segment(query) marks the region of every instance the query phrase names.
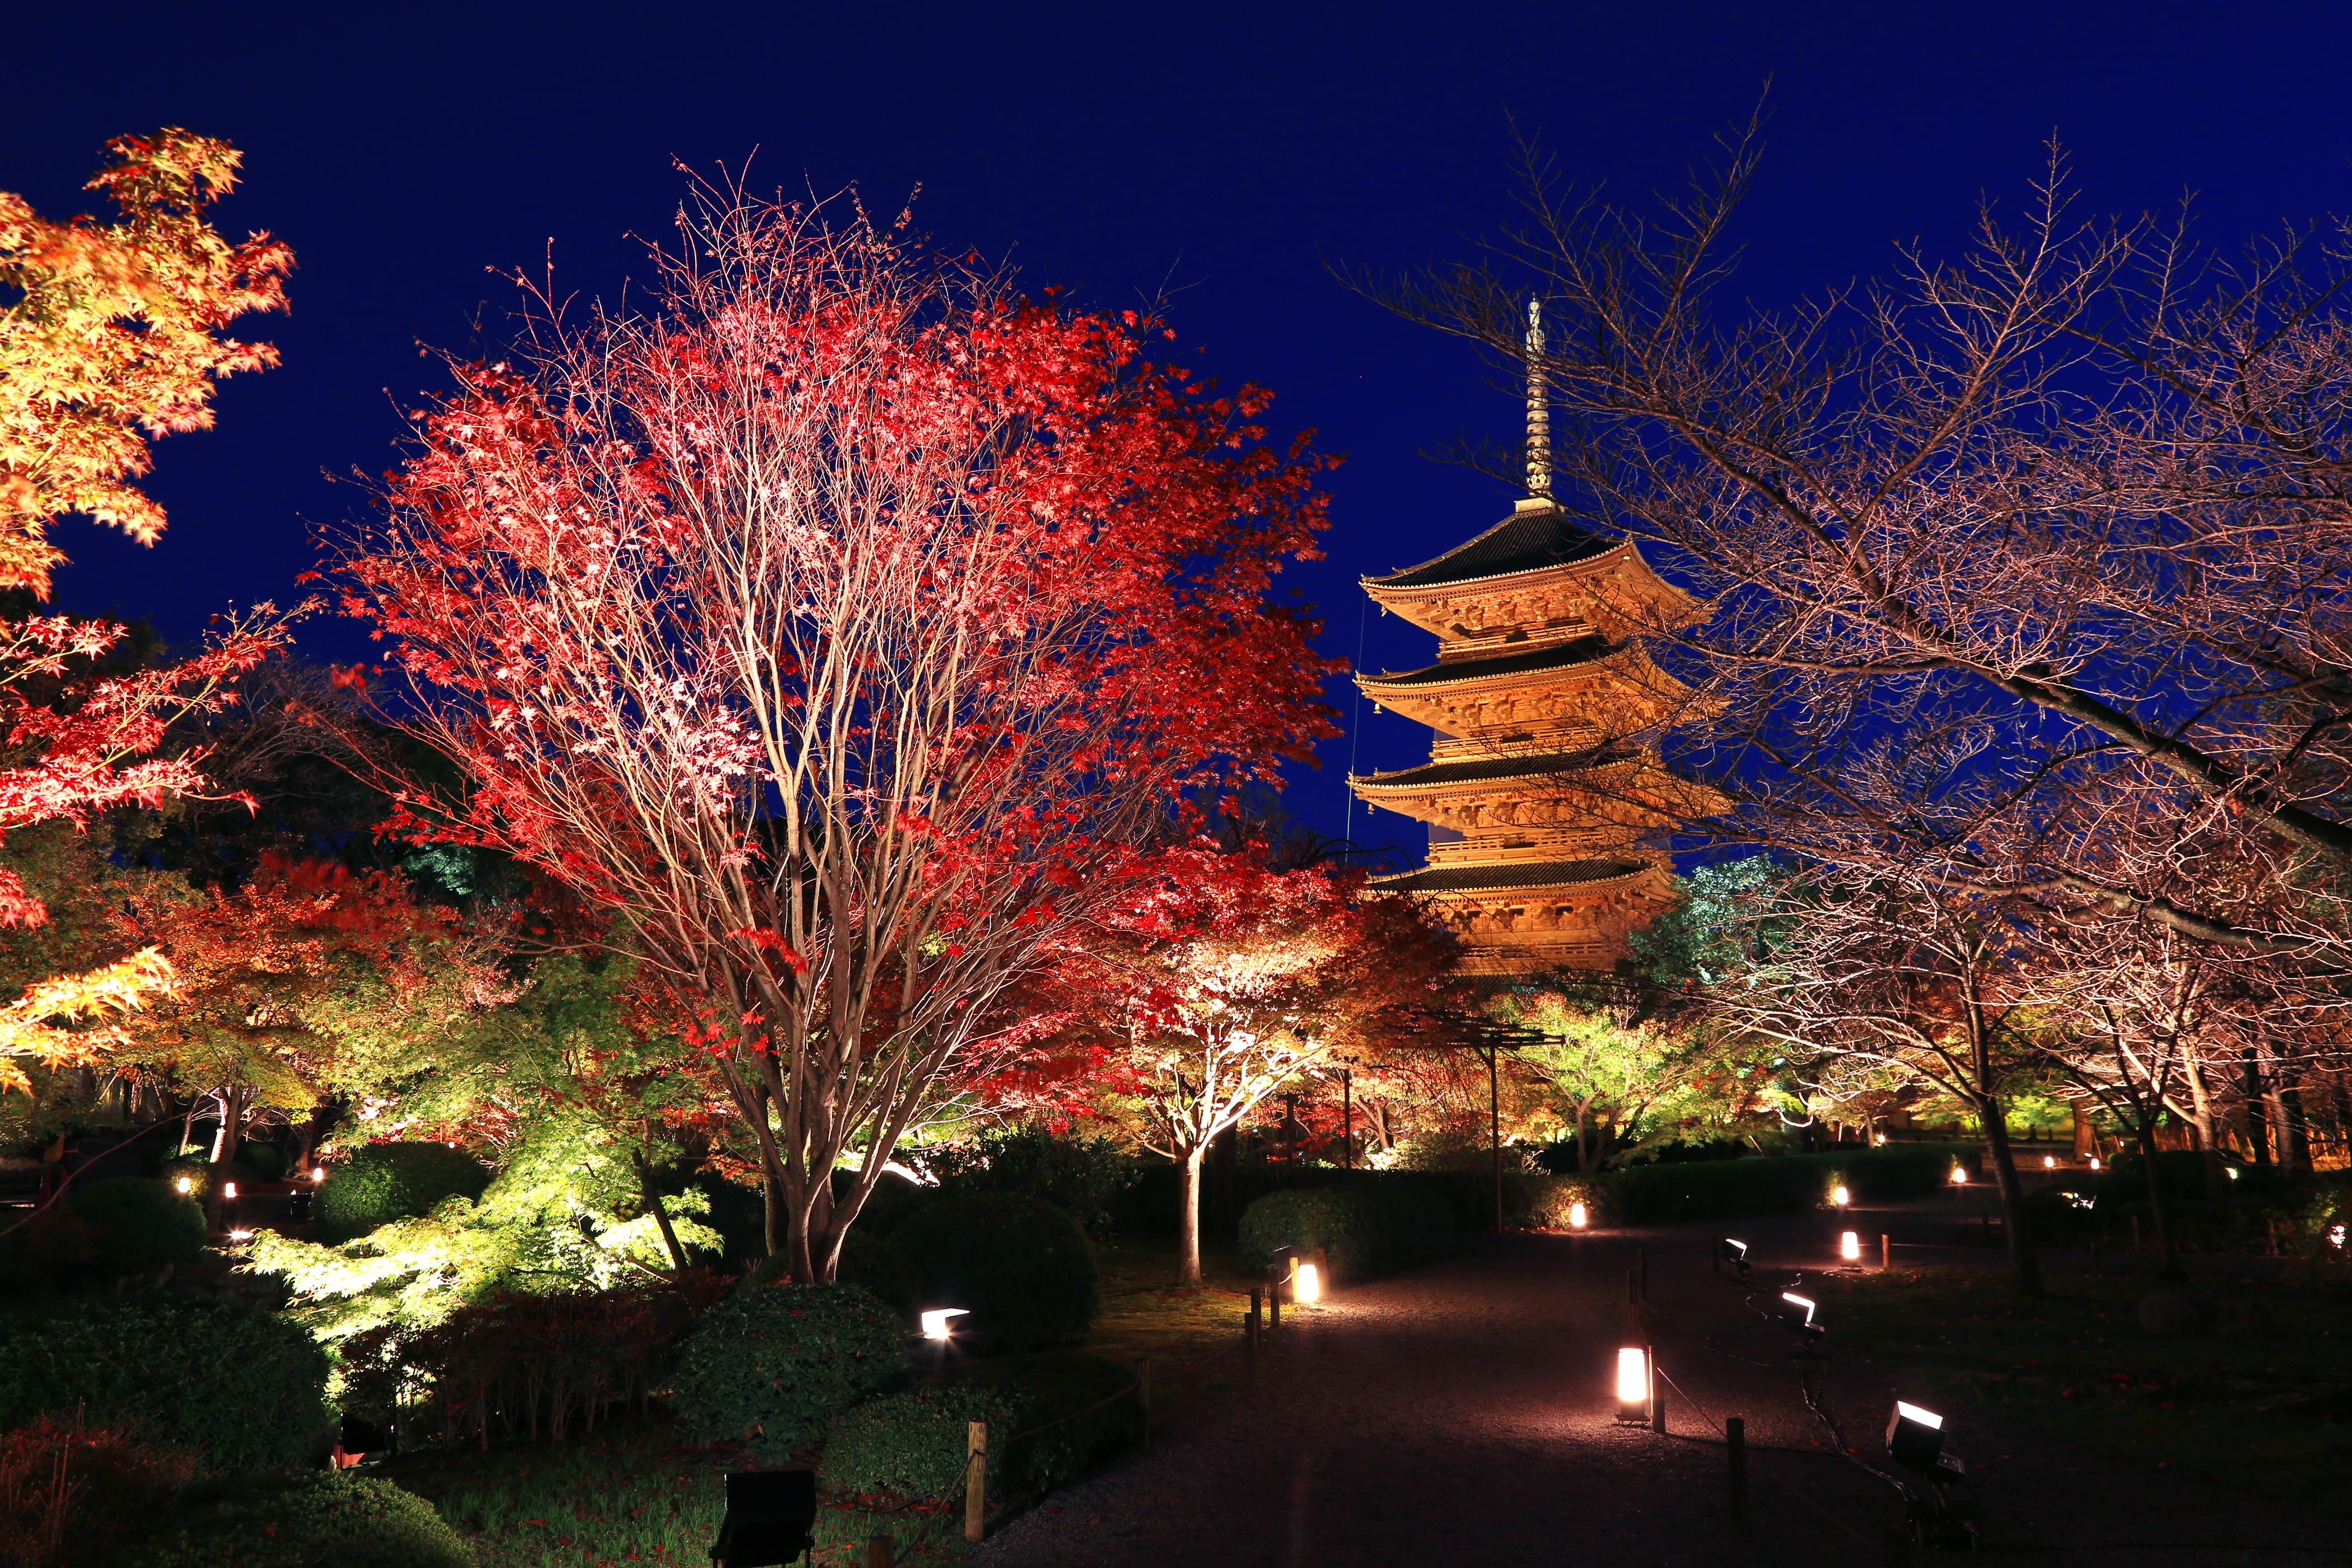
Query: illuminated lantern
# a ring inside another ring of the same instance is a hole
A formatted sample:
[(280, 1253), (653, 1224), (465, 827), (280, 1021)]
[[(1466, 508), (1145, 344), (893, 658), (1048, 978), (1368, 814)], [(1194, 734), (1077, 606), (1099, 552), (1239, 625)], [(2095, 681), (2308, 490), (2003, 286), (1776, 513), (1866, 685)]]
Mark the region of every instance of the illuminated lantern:
[(1293, 1293), (1295, 1301), (1301, 1304), (1313, 1304), (1318, 1301), (1322, 1293), (1318, 1265), (1311, 1263), (1300, 1263), (1294, 1283)]
[(2088, 1166), (2091, 1171), (2097, 1172), (2102, 1168), (2100, 1158), (2094, 1156), (2088, 1160)]
[(1831, 1198), (1833, 1205), (1843, 1207), (1850, 1205), (1851, 1195), (1849, 1188), (1843, 1184), (1838, 1184), (1832, 1188)]
[(2055, 1169), (2057, 1164), (2054, 1155), (2044, 1155), (2044, 1169)]
[(1841, 1242), (1841, 1257), (1847, 1261), (1858, 1261), (1860, 1258), (1860, 1245), (1858, 1234), (1851, 1231), (1843, 1232)]
[(238, 1196), (236, 1184), (233, 1182), (225, 1184), (224, 1194), (227, 1199), (234, 1200)]
[(175, 1180), (174, 1186), (178, 1194), (184, 1196), (190, 1194), (194, 1188), (193, 1178), (183, 1174)]
[(1585, 1228), (1588, 1224), (1588, 1212), (1586, 1205), (1581, 1202), (1571, 1203), (1569, 1218), (1571, 1228), (1579, 1229)]
[(1619, 1421), (1645, 1424), (1648, 1416), (1649, 1383), (1647, 1352), (1643, 1347), (1627, 1346), (1620, 1350), (1617, 1362), (1616, 1390)]
[(1966, 1185), (1969, 1180), (1966, 1168), (1956, 1163), (1951, 1172), (1949, 1179), (1951, 1184), (1956, 1186)]
[(936, 1309), (921, 1311), (920, 1316), (921, 1333), (926, 1339), (943, 1342), (951, 1337), (951, 1320), (968, 1314), (968, 1310), (960, 1309)]

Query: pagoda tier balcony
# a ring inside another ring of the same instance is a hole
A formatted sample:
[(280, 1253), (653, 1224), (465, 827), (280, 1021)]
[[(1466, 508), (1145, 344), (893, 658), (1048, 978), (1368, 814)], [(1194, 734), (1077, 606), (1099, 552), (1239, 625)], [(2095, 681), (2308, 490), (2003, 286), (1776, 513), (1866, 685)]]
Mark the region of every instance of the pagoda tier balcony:
[(1624, 739), (1668, 726), (1682, 716), (1690, 700), (1688, 688), (1656, 666), (1638, 646), (1614, 646), (1600, 637), (1585, 637), (1500, 656), (1448, 660), (1416, 670), (1357, 677), (1358, 688), (1375, 704), (1452, 738), (1507, 743), (1587, 735), (1593, 745), (1605, 739)]
[(1365, 592), (1383, 605), (1448, 642), (1500, 645), (1516, 632), (1532, 637), (1535, 627), (1565, 630), (1580, 627), (1616, 639), (1689, 620), (1700, 608), (1695, 599), (1654, 574), (1631, 542), (1609, 540), (1580, 526), (1550, 502), (1531, 500), (1493, 528), (1438, 558), (1381, 576), (1362, 578)]
[(1462, 835), (1468, 841), (1549, 840), (1594, 846), (1629, 842), (1649, 830), (1714, 812), (1723, 804), (1716, 793), (1671, 773), (1647, 750), (1456, 756), (1406, 769), (1350, 779), (1356, 796), (1376, 808), (1388, 809)]
[(1466, 941), (1465, 969), (1474, 973), (1525, 973), (1553, 967), (1604, 971), (1630, 953), (1630, 934), (1673, 904), (1675, 895), (1668, 870), (1656, 860), (1604, 857), (1580, 860), (1432, 868), (1378, 880), (1378, 886), (1426, 897)]

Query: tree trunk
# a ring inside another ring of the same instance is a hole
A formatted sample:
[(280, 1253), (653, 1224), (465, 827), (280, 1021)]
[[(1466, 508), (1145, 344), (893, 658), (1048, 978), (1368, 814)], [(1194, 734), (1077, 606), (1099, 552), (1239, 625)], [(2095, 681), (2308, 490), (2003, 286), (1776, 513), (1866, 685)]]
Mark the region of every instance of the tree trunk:
[(215, 1140), (205, 1205), (208, 1227), (214, 1230), (223, 1229), (230, 1168), (240, 1142), (245, 1091), (241, 1085), (232, 1085), (221, 1092), (222, 1119)]
[(1180, 1163), (1180, 1285), (1197, 1286), (1202, 1282), (1200, 1235), (1202, 1177), (1204, 1146), (1197, 1144), (1183, 1152)]
[(2138, 1115), (2137, 1135), (2149, 1192), (2151, 1212), (2158, 1230), (2161, 1253), (2158, 1279), (2170, 1282), (2184, 1282), (2188, 1277), (2180, 1260), (2171, 1226), (2168, 1200), (2164, 1193), (2158, 1159), (2153, 1114)]
[(644, 1200), (656, 1219), (667, 1250), (677, 1273), (682, 1276), (688, 1269), (688, 1264), (661, 1196), (656, 1187), (653, 1171), (642, 1150), (633, 1149), (632, 1154)]
[(2215, 1115), (2201, 1065), (2194, 1049), (2182, 1050), (2182, 1067), (2190, 1089), (2193, 1126), (2201, 1157), (2204, 1194), (2208, 1200), (2217, 1196), (2221, 1181)]
[(1996, 1096), (1983, 1095), (1978, 1102), (1988, 1154), (1991, 1162), (2001, 1207), (2010, 1258), (2017, 1289), (2031, 1298), (2046, 1294), (2023, 1207), (2023, 1195), (2006, 1129), (2004, 1110)]

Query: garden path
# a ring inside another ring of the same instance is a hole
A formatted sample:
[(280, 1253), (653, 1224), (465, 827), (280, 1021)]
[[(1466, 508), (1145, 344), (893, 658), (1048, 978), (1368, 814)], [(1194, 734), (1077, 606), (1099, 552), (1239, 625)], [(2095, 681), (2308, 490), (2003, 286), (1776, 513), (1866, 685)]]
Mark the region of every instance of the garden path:
[[(1314, 1311), (1290, 1314), (1263, 1357), (1257, 1387), (1199, 1404), (1157, 1443), (1003, 1527), (981, 1555), (997, 1568), (1400, 1568), (1418, 1564), (1598, 1568), (1712, 1564), (1880, 1564), (1901, 1505), (1885, 1479), (1834, 1452), (1802, 1397), (1789, 1334), (1754, 1311), (1738, 1286), (1711, 1277), (1711, 1232), (1675, 1226), (1634, 1233), (1480, 1237), (1452, 1261), (1345, 1290)], [(2214, 1542), (2341, 1547), (2340, 1531), (2259, 1503), (2155, 1478), (1964, 1409), (1951, 1411), (1953, 1446), (1969, 1459), (1987, 1515), (1986, 1545), (2031, 1562), (2190, 1568), (2251, 1558), (2140, 1544)], [(1659, 1364), (1687, 1396), (1669, 1395), (1669, 1436), (1616, 1424), (1610, 1376), (1617, 1347), (1627, 1342), (1626, 1269), (1645, 1247)], [(1875, 1461), (1895, 1380), (1853, 1359), (1832, 1360), (1825, 1402), (1863, 1458)], [(1750, 1226), (1759, 1259), (1817, 1268), (1829, 1262), (1819, 1216), (1791, 1216)], [(1725, 1454), (1712, 1419), (1742, 1415), (1751, 1449), (1748, 1521), (1729, 1521)], [(1791, 1275), (1766, 1267), (1756, 1279), (1768, 1300)], [(2347, 1560), (2268, 1552), (2259, 1560), (2289, 1564)]]

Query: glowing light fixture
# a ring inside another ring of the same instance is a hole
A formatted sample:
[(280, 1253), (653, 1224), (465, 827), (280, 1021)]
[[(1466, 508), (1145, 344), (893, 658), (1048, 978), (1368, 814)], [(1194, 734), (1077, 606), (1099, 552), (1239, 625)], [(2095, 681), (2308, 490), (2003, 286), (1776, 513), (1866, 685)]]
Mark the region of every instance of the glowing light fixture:
[(236, 1183), (231, 1182), (225, 1184), (224, 1194), (226, 1199), (235, 1200), (238, 1195)]
[(2344, 1224), (2337, 1224), (2331, 1226), (2326, 1234), (2330, 1244), (2340, 1250), (2346, 1247), (2347, 1240), (2347, 1226)]
[(2236, 1166), (2225, 1167), (2229, 1179), (2235, 1180), (2239, 1178), (2240, 1173)]
[(1727, 1237), (1721, 1240), (1721, 1254), (1723, 1260), (1731, 1264), (1737, 1270), (1742, 1281), (1748, 1278), (1750, 1266), (1748, 1259), (1748, 1247), (1744, 1242)]
[(1649, 1383), (1648, 1354), (1643, 1347), (1627, 1346), (1620, 1349), (1617, 1361), (1616, 1391), (1619, 1421), (1646, 1424), (1648, 1415)]
[(1842, 1258), (1847, 1261), (1858, 1261), (1861, 1255), (1858, 1232), (1847, 1231), (1842, 1234), (1840, 1249)]
[(1966, 1168), (1956, 1163), (1952, 1169), (1949, 1177), (1950, 1183), (1956, 1186), (1966, 1185), (1969, 1179)]
[(2043, 1163), (2045, 1169), (2055, 1169), (2057, 1164), (2055, 1155), (2045, 1155)]
[(2099, 1157), (2094, 1156), (2088, 1160), (2088, 1168), (2095, 1173), (2098, 1171), (2103, 1167)]
[(194, 1189), (194, 1181), (190, 1176), (183, 1175), (175, 1180), (174, 1186), (177, 1193), (184, 1196), (190, 1194)]
[(952, 1331), (950, 1320), (969, 1314), (968, 1310), (961, 1309), (937, 1309), (921, 1311), (920, 1316), (921, 1331), (926, 1340), (945, 1341), (950, 1338)]
[(1834, 1206), (1843, 1207), (1849, 1205), (1851, 1199), (1850, 1188), (1843, 1184), (1838, 1184), (1832, 1188), (1831, 1195), (1832, 1202)]
[(1580, 1229), (1587, 1227), (1589, 1219), (1587, 1206), (1583, 1202), (1571, 1203), (1570, 1213), (1570, 1224), (1571, 1228)]
[(1319, 1301), (1322, 1292), (1318, 1267), (1312, 1263), (1300, 1263), (1293, 1286), (1293, 1300), (1299, 1304), (1313, 1304)]
[(1801, 1309), (1802, 1317), (1796, 1326), (1802, 1330), (1811, 1330), (1816, 1327), (1813, 1321), (1818, 1304), (1812, 1300), (1793, 1292), (1784, 1291), (1780, 1299), (1785, 1305), (1792, 1309)]
[(251, 1229), (233, 1229), (228, 1233), (231, 1242), (245, 1242), (249, 1241), (253, 1238), (254, 1233)]
[(314, 1184), (322, 1183), (326, 1178), (326, 1173), (322, 1167), (314, 1167), (310, 1173), (310, 1177)]
[(1938, 1414), (1898, 1400), (1890, 1419), (1885, 1438), (1889, 1457), (1906, 1468), (1926, 1474), (1937, 1468), (1942, 1447), (1944, 1419)]

